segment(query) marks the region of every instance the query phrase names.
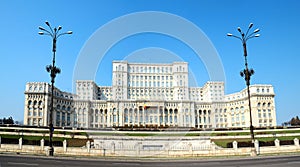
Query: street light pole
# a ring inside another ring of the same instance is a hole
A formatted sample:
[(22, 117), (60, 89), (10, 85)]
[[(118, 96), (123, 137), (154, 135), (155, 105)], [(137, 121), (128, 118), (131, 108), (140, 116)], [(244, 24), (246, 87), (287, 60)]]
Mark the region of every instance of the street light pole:
[(58, 37), (59, 37), (66, 34), (72, 34), (72, 31), (68, 31), (63, 33), (59, 33), (59, 31), (63, 28), (60, 26), (56, 27), (53, 29), (50, 25), (48, 21), (46, 21), (45, 24), (49, 27), (50, 31), (40, 26), (39, 29), (42, 31), (38, 33), (40, 34), (38, 35), (47, 35), (51, 37), (52, 39), (52, 50), (53, 54), (52, 65), (51, 64), (46, 66), (46, 70), (50, 73), (51, 81), (51, 101), (49, 117), (49, 150), (48, 154), (49, 156), (53, 156), (54, 152), (53, 144), (52, 140), (54, 128), (53, 124), (53, 120), (54, 102), (54, 86), (56, 75), (60, 73), (61, 72), (60, 68), (56, 67), (55, 64), (56, 48), (56, 44)]
[(241, 37), (228, 33), (227, 36), (232, 37), (234, 37), (240, 40), (241, 40), (243, 47), (245, 63), (245, 69), (240, 72), (241, 77), (242, 77), (245, 79), (247, 88), (248, 100), (249, 109), (250, 115), (250, 131), (252, 144), (251, 151), (251, 156), (256, 156), (257, 154), (256, 149), (254, 145), (255, 140), (254, 137), (254, 128), (252, 122), (251, 99), (250, 101), (250, 81), (251, 77), (254, 73), (254, 70), (248, 68), (247, 53), (247, 46), (246, 44), (247, 40), (248, 40), (255, 37), (259, 37), (260, 35), (261, 34), (256, 34), (260, 31), (259, 29), (255, 29), (252, 33), (248, 34), (250, 29), (253, 27), (253, 23), (250, 23), (250, 24), (246, 33), (242, 32), (241, 28), (239, 26), (237, 29), (241, 36)]

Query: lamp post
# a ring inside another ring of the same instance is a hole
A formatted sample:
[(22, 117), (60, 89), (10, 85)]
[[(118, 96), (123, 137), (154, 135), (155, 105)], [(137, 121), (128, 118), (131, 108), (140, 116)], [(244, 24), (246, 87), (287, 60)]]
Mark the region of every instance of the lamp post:
[(255, 156), (257, 155), (256, 150), (254, 146), (254, 128), (252, 122), (251, 102), (250, 97), (250, 81), (251, 77), (254, 73), (254, 70), (248, 68), (247, 53), (247, 49), (246, 44), (247, 40), (248, 40), (255, 37), (259, 37), (260, 35), (261, 34), (256, 34), (260, 31), (259, 29), (255, 29), (252, 33), (249, 34), (250, 29), (253, 27), (253, 23), (250, 23), (246, 33), (242, 32), (241, 28), (239, 26), (237, 29), (241, 36), (237, 36), (230, 33), (227, 34), (227, 36), (236, 38), (240, 40), (241, 40), (243, 47), (245, 63), (245, 69), (240, 72), (241, 77), (242, 77), (245, 79), (247, 87), (248, 98), (248, 102), (250, 115), (250, 129), (252, 145), (251, 150), (251, 156)]
[(53, 28), (50, 25), (48, 21), (45, 22), (45, 24), (49, 27), (49, 31), (44, 28), (40, 26), (39, 25), (40, 32), (37, 33), (40, 35), (47, 35), (51, 37), (52, 39), (52, 50), (53, 54), (52, 65), (51, 64), (46, 66), (46, 70), (50, 73), (51, 81), (51, 101), (49, 117), (49, 150), (48, 154), (49, 156), (53, 156), (54, 151), (52, 139), (53, 135), (54, 128), (53, 123), (53, 117), (54, 105), (53, 101), (54, 97), (54, 87), (55, 79), (56, 75), (60, 73), (61, 72), (60, 68), (59, 68), (55, 66), (56, 46), (57, 39), (61, 36), (67, 34), (72, 34), (72, 31), (68, 31), (63, 33), (58, 32), (63, 28), (60, 26)]

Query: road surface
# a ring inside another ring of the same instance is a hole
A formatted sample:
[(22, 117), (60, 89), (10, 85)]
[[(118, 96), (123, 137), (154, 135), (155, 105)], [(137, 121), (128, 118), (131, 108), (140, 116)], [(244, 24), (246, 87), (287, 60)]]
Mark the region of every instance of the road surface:
[(111, 158), (107, 159), (91, 159), (77, 158), (69, 157), (71, 158), (53, 157), (30, 156), (24, 155), (14, 155), (0, 154), (0, 167), (36, 167), (34, 166), (43, 167), (107, 167), (181, 167), (179, 166), (188, 167), (215, 167), (219, 166), (224, 167), (274, 167), (300, 167), (300, 155), (288, 156), (259, 157), (254, 158), (250, 157), (242, 158), (231, 158), (227, 159), (223, 158), (217, 159), (207, 159), (209, 160), (201, 159), (161, 159), (140, 159), (142, 160), (130, 159), (126, 160), (126, 158), (120, 159), (115, 159)]

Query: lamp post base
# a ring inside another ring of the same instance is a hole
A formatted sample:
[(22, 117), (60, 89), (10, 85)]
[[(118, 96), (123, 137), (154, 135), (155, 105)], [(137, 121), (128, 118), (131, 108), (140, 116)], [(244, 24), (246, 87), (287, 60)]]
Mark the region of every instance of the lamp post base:
[(52, 147), (48, 147), (46, 151), (46, 156), (53, 156), (54, 154), (54, 148)]
[(250, 156), (254, 157), (257, 156), (257, 153), (255, 148), (251, 148), (251, 151)]

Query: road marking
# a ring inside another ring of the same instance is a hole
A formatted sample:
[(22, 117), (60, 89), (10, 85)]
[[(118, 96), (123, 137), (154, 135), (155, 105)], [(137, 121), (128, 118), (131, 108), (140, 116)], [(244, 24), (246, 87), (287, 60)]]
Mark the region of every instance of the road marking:
[(38, 166), (38, 164), (28, 163), (21, 163), (11, 162), (7, 162), (8, 164), (15, 165), (20, 165), (25, 166), (23, 165), (28, 166)]

